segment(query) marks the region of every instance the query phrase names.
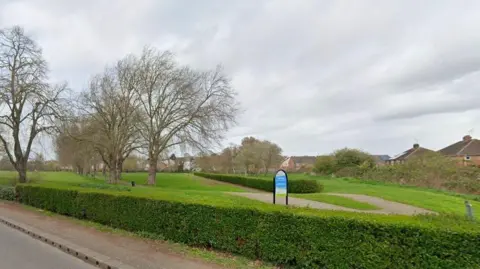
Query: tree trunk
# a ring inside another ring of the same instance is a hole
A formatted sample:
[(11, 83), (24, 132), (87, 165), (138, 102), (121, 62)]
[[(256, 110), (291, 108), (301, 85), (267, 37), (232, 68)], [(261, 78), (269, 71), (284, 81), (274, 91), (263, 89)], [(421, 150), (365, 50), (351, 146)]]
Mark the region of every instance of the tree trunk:
[(148, 185), (155, 185), (156, 181), (156, 174), (157, 158), (149, 158), (149, 162), (148, 177)]
[(18, 164), (16, 169), (18, 173), (19, 179), (19, 183), (26, 183), (27, 179), (27, 175), (26, 166), (22, 164)]
[(122, 170), (123, 162), (120, 162), (118, 161), (115, 166), (116, 168), (116, 172), (115, 183), (118, 183), (121, 179)]
[(116, 183), (117, 174), (117, 170), (115, 168), (111, 168), (113, 169), (110, 169), (108, 179), (108, 183), (112, 184)]
[(103, 177), (106, 178), (106, 165), (107, 164), (103, 163), (102, 172)]

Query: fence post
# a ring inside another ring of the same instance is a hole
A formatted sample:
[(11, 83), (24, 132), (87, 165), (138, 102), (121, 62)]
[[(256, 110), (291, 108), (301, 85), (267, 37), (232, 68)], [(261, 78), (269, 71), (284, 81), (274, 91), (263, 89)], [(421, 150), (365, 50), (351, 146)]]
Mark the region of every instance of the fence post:
[(469, 220), (474, 220), (474, 217), (473, 208), (470, 202), (469, 201), (465, 201), (466, 215)]

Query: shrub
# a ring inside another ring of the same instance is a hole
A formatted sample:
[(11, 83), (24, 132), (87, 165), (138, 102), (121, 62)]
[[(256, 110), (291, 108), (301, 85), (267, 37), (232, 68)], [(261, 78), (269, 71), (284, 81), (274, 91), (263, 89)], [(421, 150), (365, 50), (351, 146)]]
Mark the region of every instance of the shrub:
[(438, 153), (432, 152), (413, 157), (404, 163), (377, 167), (363, 174), (363, 178), (380, 181), (439, 189), (451, 190), (464, 193), (476, 194), (480, 194), (480, 169), (475, 167), (468, 167), (458, 166), (455, 160), (444, 156)]
[[(236, 175), (215, 174), (205, 173), (193, 173), (197, 176), (203, 177), (211, 179), (230, 183), (252, 188), (266, 191), (273, 192), (273, 182), (274, 181), (260, 178), (247, 177)], [(288, 185), (288, 191), (291, 193), (311, 193), (320, 192), (323, 190), (323, 186), (315, 180), (289, 180)]]
[(323, 215), (296, 214), (297, 209), (284, 210), (223, 207), (158, 200), (97, 192), (75, 191), (37, 186), (19, 185), (17, 191), (21, 202), (33, 206), (60, 213), (88, 219), (106, 225), (131, 231), (158, 235), (170, 240), (196, 246), (211, 247), (218, 250), (239, 254), (255, 259), (259, 259), (297, 268), (472, 268), (476, 268), (480, 263), (479, 232), (466, 229), (444, 229), (425, 224), (406, 222), (393, 222), (391, 216), (378, 216), (375, 221), (358, 218)]
[(345, 176), (352, 177), (361, 176), (376, 166), (375, 158), (369, 154), (360, 150), (356, 149), (345, 148), (334, 151), (331, 155), (323, 156), (318, 156), (316, 160), (315, 167), (315, 171), (321, 174), (328, 175)]
[(373, 157), (369, 154), (358, 149), (354, 149), (344, 148), (345, 149), (336, 150), (333, 154), (336, 164), (337, 169), (340, 169), (348, 167), (355, 167), (362, 166), (372, 168), (375, 166), (375, 161)]
[(0, 200), (5, 200), (14, 201), (15, 199), (15, 188), (11, 186), (1, 186), (0, 184)]
[(334, 157), (329, 155), (325, 156), (318, 156), (316, 159), (314, 167), (315, 172), (326, 175), (328, 175), (332, 174), (336, 172), (336, 162)]

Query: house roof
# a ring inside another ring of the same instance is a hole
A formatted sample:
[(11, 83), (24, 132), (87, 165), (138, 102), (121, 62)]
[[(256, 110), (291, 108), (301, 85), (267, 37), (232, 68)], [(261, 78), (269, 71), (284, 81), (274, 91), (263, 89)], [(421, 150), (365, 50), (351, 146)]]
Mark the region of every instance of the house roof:
[(434, 152), (435, 151), (426, 148), (420, 147), (419, 144), (414, 144), (413, 147), (407, 150), (396, 156), (389, 159), (391, 161), (399, 161), (406, 160), (413, 156), (415, 156), (426, 153), (430, 152)]
[(291, 156), (291, 157), (296, 164), (315, 164), (316, 158), (315, 156)]
[(472, 137), (468, 135), (464, 136), (462, 140), (448, 146), (440, 150), (439, 149), (439, 153), (450, 156), (463, 156), (467, 155), (472, 156), (480, 156), (480, 140), (476, 139), (472, 139)]
[(379, 161), (382, 162), (389, 160), (391, 157), (388, 155), (372, 155), (377, 162)]

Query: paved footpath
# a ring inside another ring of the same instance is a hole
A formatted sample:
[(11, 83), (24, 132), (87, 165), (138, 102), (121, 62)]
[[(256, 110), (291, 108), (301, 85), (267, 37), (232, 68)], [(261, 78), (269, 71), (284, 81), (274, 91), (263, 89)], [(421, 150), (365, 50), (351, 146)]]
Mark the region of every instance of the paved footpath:
[[(0, 202), (0, 218), (5, 217), (17, 222), (26, 224), (45, 233), (50, 234), (119, 261), (135, 268), (148, 269), (217, 269), (224, 268), (214, 264), (210, 264), (203, 261), (185, 257), (174, 253), (169, 249), (167, 244), (157, 241), (138, 238), (98, 231), (97, 229), (80, 225), (69, 219), (61, 216), (55, 217), (46, 216), (38, 212), (35, 212), (24, 208), (20, 205), (12, 203)], [(47, 268), (66, 268), (70, 269), (85, 268), (89, 268), (86, 263), (86, 267), (62, 266), (44, 267)], [(2, 254), (0, 257), (0, 268), (5, 269), (11, 269), (8, 267), (4, 267)], [(7, 229), (11, 229), (14, 234), (19, 232), (11, 228), (5, 226)], [(42, 267), (32, 266), (23, 268), (34, 268), (43, 269)], [(3, 234), (0, 234), (0, 241), (4, 240)], [(49, 248), (56, 249), (45, 244), (44, 248)], [(20, 269), (23, 267), (12, 267), (12, 269)], [(58, 250), (63, 256), (68, 255)], [(41, 241), (37, 244), (44, 244)], [(4, 250), (0, 247), (0, 252)], [(0, 227), (4, 225), (0, 223)]]
[[(436, 213), (425, 209), (412, 206), (400, 203), (385, 200), (380, 198), (364, 195), (348, 194), (328, 193), (326, 194), (346, 197), (355, 200), (372, 204), (377, 206), (382, 209), (376, 210), (359, 210), (315, 201), (292, 197), (289, 197), (289, 206), (307, 207), (325, 210), (334, 210), (365, 213), (386, 214), (414, 215), (419, 214)], [(272, 193), (258, 193), (236, 192), (229, 192), (230, 195), (235, 195), (257, 200), (268, 203), (272, 203), (273, 198)], [(285, 198), (278, 198), (277, 204), (285, 204)]]
[(67, 254), (56, 248), (52, 247), (17, 230), (0, 223), (0, 267), (3, 269), (48, 269), (57, 268), (80, 269), (94, 269), (94, 267), (86, 263), (81, 260)]

